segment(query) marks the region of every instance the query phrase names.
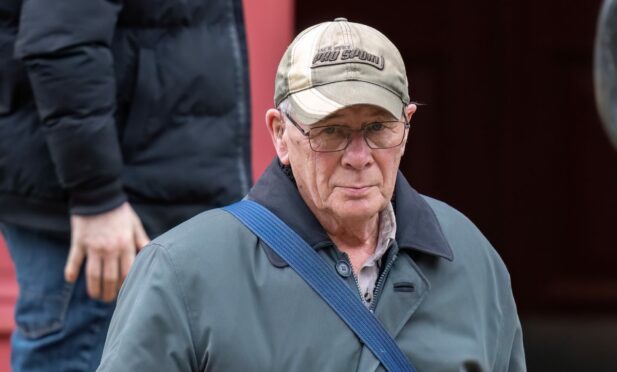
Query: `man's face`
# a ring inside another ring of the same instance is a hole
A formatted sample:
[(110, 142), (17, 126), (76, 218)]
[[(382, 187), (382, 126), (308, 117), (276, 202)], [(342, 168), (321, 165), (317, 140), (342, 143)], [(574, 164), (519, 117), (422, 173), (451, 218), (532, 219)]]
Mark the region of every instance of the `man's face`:
[[(288, 162), (291, 166), (300, 192), (305, 201), (314, 213), (344, 221), (368, 219), (375, 216), (384, 208), (391, 199), (394, 188), (397, 171), (403, 154), (407, 135), (400, 146), (386, 149), (371, 149), (365, 141), (361, 131), (354, 132), (351, 142), (345, 150), (334, 152), (316, 152), (311, 149), (308, 138), (290, 124), (287, 125), (282, 139), (285, 143), (288, 151)], [(312, 127), (335, 124), (348, 126), (353, 129), (360, 129), (363, 124), (375, 122), (402, 119), (393, 117), (390, 113), (378, 107), (369, 105), (356, 105), (339, 110)], [(311, 127), (300, 124), (306, 131)]]

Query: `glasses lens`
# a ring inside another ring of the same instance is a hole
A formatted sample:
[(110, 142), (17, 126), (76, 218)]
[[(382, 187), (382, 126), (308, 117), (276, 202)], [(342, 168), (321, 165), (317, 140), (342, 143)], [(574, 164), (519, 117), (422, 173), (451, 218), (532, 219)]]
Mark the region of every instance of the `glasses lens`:
[[(320, 152), (331, 152), (344, 150), (348, 145), (353, 132), (356, 131), (346, 126), (338, 125), (332, 125), (309, 129), (309, 140), (312, 150)], [(403, 140), (405, 131), (405, 123), (398, 121), (380, 122), (370, 123), (364, 126), (362, 130), (365, 139), (370, 148), (379, 149), (395, 147), (401, 144)]]
[(348, 139), (351, 135), (351, 129), (345, 126), (333, 125), (331, 126), (320, 127), (311, 129), (309, 133), (309, 139), (311, 147), (315, 151), (319, 151), (326, 152), (343, 150), (347, 145)]
[(381, 122), (371, 123), (365, 126), (364, 132), (367, 142), (371, 148), (389, 148), (397, 146), (401, 144), (404, 137), (405, 129), (405, 123), (397, 121), (393, 121), (389, 122)]

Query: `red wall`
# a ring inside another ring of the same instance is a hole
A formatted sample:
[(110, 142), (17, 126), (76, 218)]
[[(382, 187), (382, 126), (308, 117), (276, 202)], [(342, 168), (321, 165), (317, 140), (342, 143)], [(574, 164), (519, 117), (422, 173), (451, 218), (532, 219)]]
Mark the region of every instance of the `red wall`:
[(0, 235), (0, 372), (6, 372), (10, 371), (9, 364), (9, 357), (10, 353), (9, 342), (10, 333), (13, 327), (13, 318), (12, 314), (14, 301), (17, 295), (17, 287), (15, 283), (15, 276), (12, 264), (7, 250)]
[(275, 153), (269, 136), (265, 129), (265, 111), (273, 106), (274, 86), (275, 73), (280, 59), (294, 32), (294, 0), (244, 0), (245, 8), (250, 64), (252, 104), (252, 118), (253, 174), (255, 180), (259, 176), (272, 159)]
[[(245, 0), (245, 12), (249, 51), (252, 103), (252, 136), (253, 176), (256, 180), (274, 156), (274, 151), (264, 124), (265, 111), (273, 105), (274, 79), (275, 73), (279, 60), (293, 33), (293, 24), (294, 2), (290, 0)], [(14, 271), (6, 248), (0, 236), (0, 372), (9, 372), (9, 341), (10, 333), (13, 327), (13, 306), (17, 293), (17, 289), (14, 279)]]

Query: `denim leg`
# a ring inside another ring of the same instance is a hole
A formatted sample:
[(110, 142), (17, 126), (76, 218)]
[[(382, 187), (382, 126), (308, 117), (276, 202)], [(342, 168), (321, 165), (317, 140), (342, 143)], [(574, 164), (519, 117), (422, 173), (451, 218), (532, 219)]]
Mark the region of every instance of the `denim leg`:
[(100, 361), (107, 330), (115, 305), (90, 299), (87, 295), (83, 267), (76, 283), (70, 284), (64, 281), (64, 267), (68, 254), (70, 240), (68, 236), (59, 236), (5, 224), (1, 226), (4, 237), (15, 266), (19, 291), (15, 312), (15, 321), (17, 328), (13, 333), (11, 339), (11, 363), (13, 372), (48, 371), (95, 371)]

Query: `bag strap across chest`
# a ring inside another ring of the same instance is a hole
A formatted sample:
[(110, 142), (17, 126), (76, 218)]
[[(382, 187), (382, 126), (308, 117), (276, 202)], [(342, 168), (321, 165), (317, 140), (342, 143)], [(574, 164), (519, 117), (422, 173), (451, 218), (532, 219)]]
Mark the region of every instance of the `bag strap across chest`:
[(389, 372), (416, 372), (416, 370), (373, 313), (368, 310), (357, 295), (346, 285), (309, 244), (304, 241), (300, 236), (269, 210), (256, 202), (248, 200), (244, 200), (222, 208), (234, 216), (278, 254), (319, 295), (372, 352)]

